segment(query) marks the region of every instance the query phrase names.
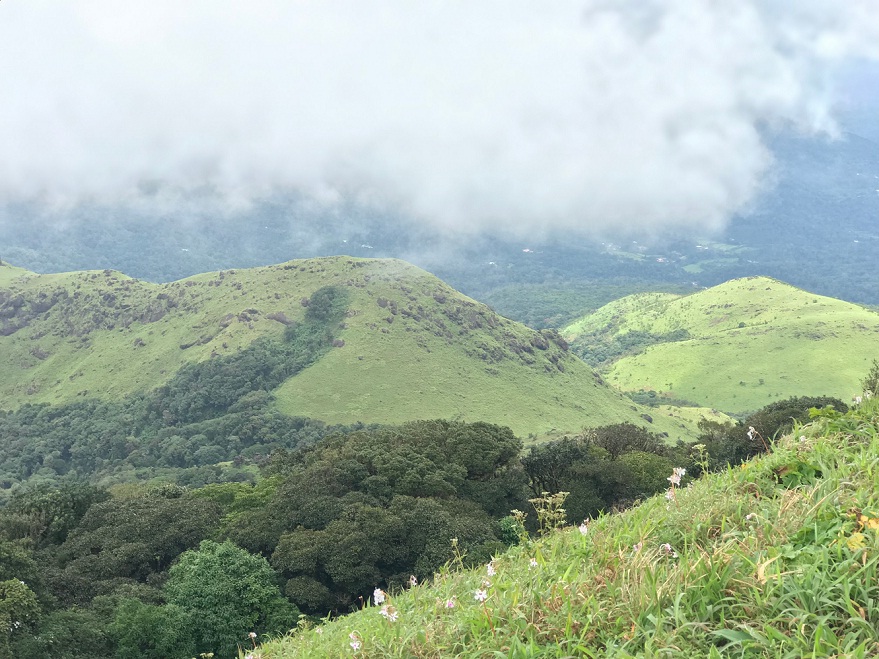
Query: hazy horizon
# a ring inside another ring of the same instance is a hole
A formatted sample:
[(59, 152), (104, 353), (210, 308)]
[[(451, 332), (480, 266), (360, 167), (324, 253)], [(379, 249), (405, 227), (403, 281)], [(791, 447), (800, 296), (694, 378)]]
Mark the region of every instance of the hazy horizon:
[(763, 134), (777, 131), (833, 139), (838, 133), (837, 117), (876, 100), (860, 82), (875, 79), (879, 26), (871, 0), (839, 4), (820, 0), (801, 3), (656, 1), (642, 2), (567, 1), (541, 7), (535, 3), (265, 2), (155, 2), (144, 6), (83, 0), (60, 5), (46, 1), (0, 3), (0, 80), (9, 93), (1, 109), (0, 223), (25, 221), (9, 209), (23, 203), (40, 215), (70, 220), (78, 209), (104, 208), (143, 218), (184, 215), (235, 216), (261, 200), (291, 193), (329, 215), (352, 204), (378, 215), (386, 213), (432, 229), (467, 234), (486, 230), (512, 236), (563, 230), (592, 235), (613, 229), (716, 231), (773, 183), (772, 155)]

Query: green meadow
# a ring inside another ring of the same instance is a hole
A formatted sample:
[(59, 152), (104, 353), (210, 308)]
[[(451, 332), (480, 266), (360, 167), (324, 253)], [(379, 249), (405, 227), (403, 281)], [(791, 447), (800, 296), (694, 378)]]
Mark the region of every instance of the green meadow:
[(736, 280), (686, 296), (659, 293), (627, 296), (567, 326), (561, 333), (571, 342), (575, 352), (598, 367), (608, 381), (626, 392), (653, 391), (661, 398), (684, 400), (732, 413), (742, 413), (794, 395), (831, 395), (848, 401), (856, 392), (856, 382), (879, 351), (879, 314), (857, 305), (809, 293), (769, 278), (757, 277)]
[(462, 295), (428, 273), (402, 261), (333, 257), (298, 261), (268, 267), (207, 273), (167, 284), (146, 283), (109, 270), (40, 275), (5, 266), (0, 267), (0, 351), (6, 364), (0, 395), (5, 410), (29, 403), (61, 404), (92, 398), (110, 400), (167, 383), (183, 365), (237, 353), (261, 336), (280, 336), (288, 325), (302, 321), (310, 294), (322, 286), (344, 286), (350, 293), (349, 309), (333, 348), (316, 363), (290, 379), (273, 392), (280, 412), (338, 423), (393, 423), (428, 418), (483, 420), (510, 426), (517, 434), (536, 436), (631, 420), (674, 439), (695, 436), (695, 424), (650, 409), (651, 423), (645, 420), (646, 411), (607, 386), (553, 331), (535, 332)]

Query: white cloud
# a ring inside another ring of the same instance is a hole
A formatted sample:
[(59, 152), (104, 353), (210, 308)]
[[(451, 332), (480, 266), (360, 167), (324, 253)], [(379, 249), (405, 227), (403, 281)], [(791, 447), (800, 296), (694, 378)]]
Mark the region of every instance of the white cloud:
[(851, 57), (879, 57), (879, 3), (875, 0), (781, 2), (762, 0), (592, 0), (451, 2), (256, 0), (251, 2), (154, 0), (148, 3), (123, 3), (113, 0), (6, 0), (0, 6), (0, 189), (0, 201), (40, 198), (49, 203), (153, 203), (152, 188), (240, 203), (278, 189), (295, 189), (325, 201), (350, 195), (449, 228), (584, 229), (615, 227), (717, 226), (754, 197), (772, 160), (758, 132), (764, 125), (792, 125), (807, 130), (833, 131), (834, 74)]

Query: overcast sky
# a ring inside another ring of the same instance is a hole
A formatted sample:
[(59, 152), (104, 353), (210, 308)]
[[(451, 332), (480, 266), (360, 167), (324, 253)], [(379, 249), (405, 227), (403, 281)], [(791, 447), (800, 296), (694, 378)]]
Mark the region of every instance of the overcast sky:
[(667, 0), (439, 1), (156, 0), (2, 0), (0, 10), (0, 203), (33, 198), (55, 208), (82, 202), (132, 204), (170, 203), (175, 194), (218, 198), (231, 209), (277, 190), (297, 190), (326, 204), (350, 196), (437, 225), (459, 229), (513, 227), (518, 230), (622, 227), (717, 227), (749, 202), (771, 176), (771, 157), (761, 141), (762, 128), (834, 134), (834, 112), (848, 102), (851, 58), (879, 58), (879, 0)]

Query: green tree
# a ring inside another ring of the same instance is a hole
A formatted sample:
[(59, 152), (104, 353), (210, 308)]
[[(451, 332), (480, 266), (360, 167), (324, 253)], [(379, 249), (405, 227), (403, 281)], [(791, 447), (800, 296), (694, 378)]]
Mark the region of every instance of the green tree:
[(148, 495), (126, 499), (112, 499), (92, 506), (77, 527), (59, 549), (58, 554), (64, 568), (64, 574), (54, 587), (63, 601), (83, 603), (98, 594), (110, 593), (120, 584), (130, 582), (145, 582), (166, 571), (177, 556), (186, 550), (195, 547), (219, 526), (220, 508), (211, 501), (184, 493), (182, 488), (170, 487), (154, 491)]
[(19, 529), (19, 537), (27, 536), (39, 547), (51, 544), (61, 544), (93, 504), (105, 501), (109, 496), (106, 490), (85, 483), (71, 482), (55, 486), (45, 483), (23, 490), (12, 497), (5, 512), (10, 516), (17, 518)]
[(178, 607), (183, 612), (197, 653), (214, 652), (217, 656), (228, 657), (234, 656), (239, 645), (244, 645), (251, 631), (258, 634), (283, 632), (295, 624), (299, 611), (282, 596), (278, 587), (275, 574), (265, 559), (251, 554), (227, 541), (222, 543), (206, 540), (200, 544), (199, 549), (185, 552), (171, 569), (169, 578), (164, 589), (169, 604)]
[(36, 596), (24, 582), (17, 579), (10, 579), (0, 582), (0, 659), (11, 659), (10, 644), (11, 639), (16, 635), (27, 625), (36, 620), (40, 612), (40, 608)]
[(171, 604), (159, 606), (144, 603), (135, 599), (123, 600), (118, 608), (109, 631), (117, 646), (116, 655), (117, 659), (187, 659), (196, 653), (192, 636), (191, 621), (181, 607)]
[(870, 392), (870, 395), (879, 397), (879, 359), (874, 359), (871, 368), (861, 383), (864, 392)]
[(41, 569), (28, 545), (28, 541), (8, 541), (0, 539), (0, 581), (13, 580), (21, 580), (36, 594), (43, 605), (48, 604), (51, 599), (45, 587), (43, 574)]
[(72, 608), (52, 612), (42, 618), (34, 634), (15, 642), (15, 659), (44, 659), (48, 657), (52, 659), (106, 659), (112, 656), (114, 645), (108, 632), (109, 621), (101, 613), (92, 609)]

